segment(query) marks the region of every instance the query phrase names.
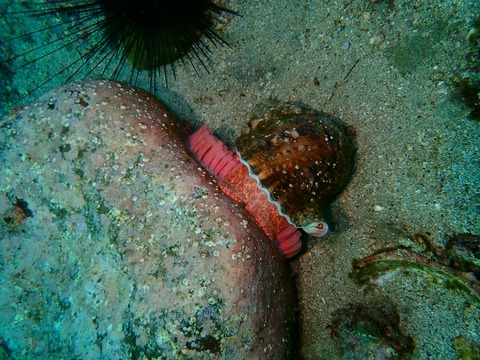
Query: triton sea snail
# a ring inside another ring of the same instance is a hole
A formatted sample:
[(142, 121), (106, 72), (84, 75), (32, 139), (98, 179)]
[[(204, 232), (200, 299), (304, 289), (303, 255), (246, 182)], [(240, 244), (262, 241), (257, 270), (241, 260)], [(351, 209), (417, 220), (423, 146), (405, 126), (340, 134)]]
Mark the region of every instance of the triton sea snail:
[(189, 137), (189, 145), (194, 154), (217, 179), (221, 190), (234, 200), (242, 203), (271, 240), (275, 240), (285, 258), (289, 258), (299, 253), (301, 249), (301, 229), (312, 236), (324, 236), (328, 230), (324, 215), (326, 207), (345, 185), (351, 173), (354, 154), (354, 146), (347, 127), (338, 119), (323, 112), (310, 109), (299, 105), (288, 104), (270, 111), (263, 119), (251, 121), (249, 129), (236, 140), (236, 152), (229, 150), (207, 127), (203, 126)]

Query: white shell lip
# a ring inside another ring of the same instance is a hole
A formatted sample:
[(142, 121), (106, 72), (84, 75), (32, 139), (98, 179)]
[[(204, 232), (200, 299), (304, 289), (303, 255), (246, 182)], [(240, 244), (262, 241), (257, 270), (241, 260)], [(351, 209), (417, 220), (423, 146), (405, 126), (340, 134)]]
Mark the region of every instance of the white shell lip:
[(287, 222), (295, 227), (303, 230), (310, 235), (317, 237), (321, 237), (326, 235), (329, 230), (328, 224), (322, 221), (317, 221), (305, 226), (298, 226), (292, 222), (291, 218), (286, 214), (282, 210), (281, 205), (276, 201), (272, 199), (270, 193), (267, 188), (262, 186), (260, 180), (256, 174), (254, 174), (249, 164), (242, 158), (240, 152), (236, 151), (241, 163), (245, 165), (248, 169), (249, 175), (252, 178), (256, 180), (258, 188), (266, 194), (269, 202), (275, 205), (280, 215), (284, 217), (287, 221)]
[(328, 233), (329, 229), (328, 224), (322, 221), (317, 221), (319, 222), (314, 222), (310, 224), (303, 227), (302, 228), (305, 232), (313, 236), (318, 237), (322, 237), (326, 235)]
[(250, 177), (254, 179), (257, 183), (258, 188), (266, 194), (269, 202), (276, 206), (278, 213), (286, 219), (288, 223), (296, 227), (296, 228), (300, 228), (294, 224), (289, 216), (283, 212), (280, 203), (272, 199), (269, 190), (261, 185), (261, 182), (257, 175), (253, 172), (248, 162), (243, 159), (241, 155), (238, 151), (236, 151), (241, 163), (247, 167), (249, 174)]

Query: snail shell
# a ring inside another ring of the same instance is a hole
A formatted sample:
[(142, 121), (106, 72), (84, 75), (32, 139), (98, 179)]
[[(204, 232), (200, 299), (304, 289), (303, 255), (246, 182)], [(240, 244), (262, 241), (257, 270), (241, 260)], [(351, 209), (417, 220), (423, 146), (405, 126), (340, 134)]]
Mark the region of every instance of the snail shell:
[(338, 119), (328, 114), (301, 106), (289, 104), (270, 111), (263, 119), (251, 122), (250, 129), (236, 140), (237, 151), (243, 163), (248, 166), (250, 173), (258, 182), (261, 189), (266, 192), (272, 202), (276, 204), (280, 212), (289, 222), (311, 234), (319, 236), (323, 235), (328, 229), (323, 221), (326, 207), (347, 183), (353, 166), (354, 146), (346, 126)]
[(329, 229), (324, 219), (325, 207), (346, 184), (353, 164), (354, 147), (345, 125), (333, 116), (296, 105), (285, 105), (269, 112), (263, 119), (252, 122), (250, 130), (237, 139), (237, 154), (233, 153), (204, 125), (188, 138), (189, 147), (203, 166), (215, 176), (222, 191), (232, 199), (243, 205), (270, 239), (275, 241), (285, 258), (290, 258), (301, 251), (301, 232), (295, 228), (301, 228), (308, 233), (315, 236), (324, 236)]

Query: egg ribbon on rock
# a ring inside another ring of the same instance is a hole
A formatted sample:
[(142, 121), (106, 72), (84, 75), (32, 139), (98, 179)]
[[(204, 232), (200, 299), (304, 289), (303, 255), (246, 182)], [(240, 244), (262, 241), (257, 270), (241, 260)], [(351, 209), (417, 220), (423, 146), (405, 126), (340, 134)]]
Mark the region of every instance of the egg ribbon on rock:
[(221, 190), (235, 201), (245, 204), (245, 208), (254, 218), (270, 239), (275, 241), (286, 259), (300, 253), (302, 246), (299, 228), (314, 236), (324, 236), (328, 231), (328, 225), (323, 221), (326, 207), (345, 185), (349, 177), (353, 163), (354, 147), (346, 126), (333, 116), (297, 105), (288, 104), (268, 113), (265, 118), (251, 123), (250, 130), (239, 137), (236, 142), (237, 152), (233, 153), (204, 125), (189, 137), (189, 145), (194, 154), (217, 179)]

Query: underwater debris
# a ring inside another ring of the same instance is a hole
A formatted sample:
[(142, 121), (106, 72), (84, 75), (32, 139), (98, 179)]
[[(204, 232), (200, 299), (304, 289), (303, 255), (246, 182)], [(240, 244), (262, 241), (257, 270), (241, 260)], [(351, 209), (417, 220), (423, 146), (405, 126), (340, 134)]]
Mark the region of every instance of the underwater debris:
[(350, 359), (404, 359), (413, 352), (415, 345), (413, 338), (402, 333), (400, 329), (400, 317), (397, 309), (394, 303), (388, 298), (380, 297), (381, 298), (371, 299), (364, 303), (354, 303), (350, 304), (345, 308), (337, 310), (332, 316), (332, 323), (328, 326), (332, 332), (332, 338), (339, 348), (341, 353)]
[(478, 278), (478, 256), (479, 236), (470, 234), (458, 234), (451, 237), (447, 245), (446, 250), (434, 245), (427, 235), (418, 233), (412, 236), (410, 244), (402, 244), (390, 246), (377, 250), (373, 254), (361, 259), (353, 259), (352, 264), (352, 271), (349, 276), (356, 282), (363, 285), (376, 282), (381, 278), (395, 272), (420, 272), (434, 279), (440, 279), (443, 286), (448, 289), (461, 292), (476, 303), (480, 305), (480, 282)]
[(476, 235), (468, 233), (454, 234), (447, 242), (446, 250), (449, 258), (450, 259), (449, 266), (460, 271), (473, 273), (476, 279), (480, 281), (480, 235)]

